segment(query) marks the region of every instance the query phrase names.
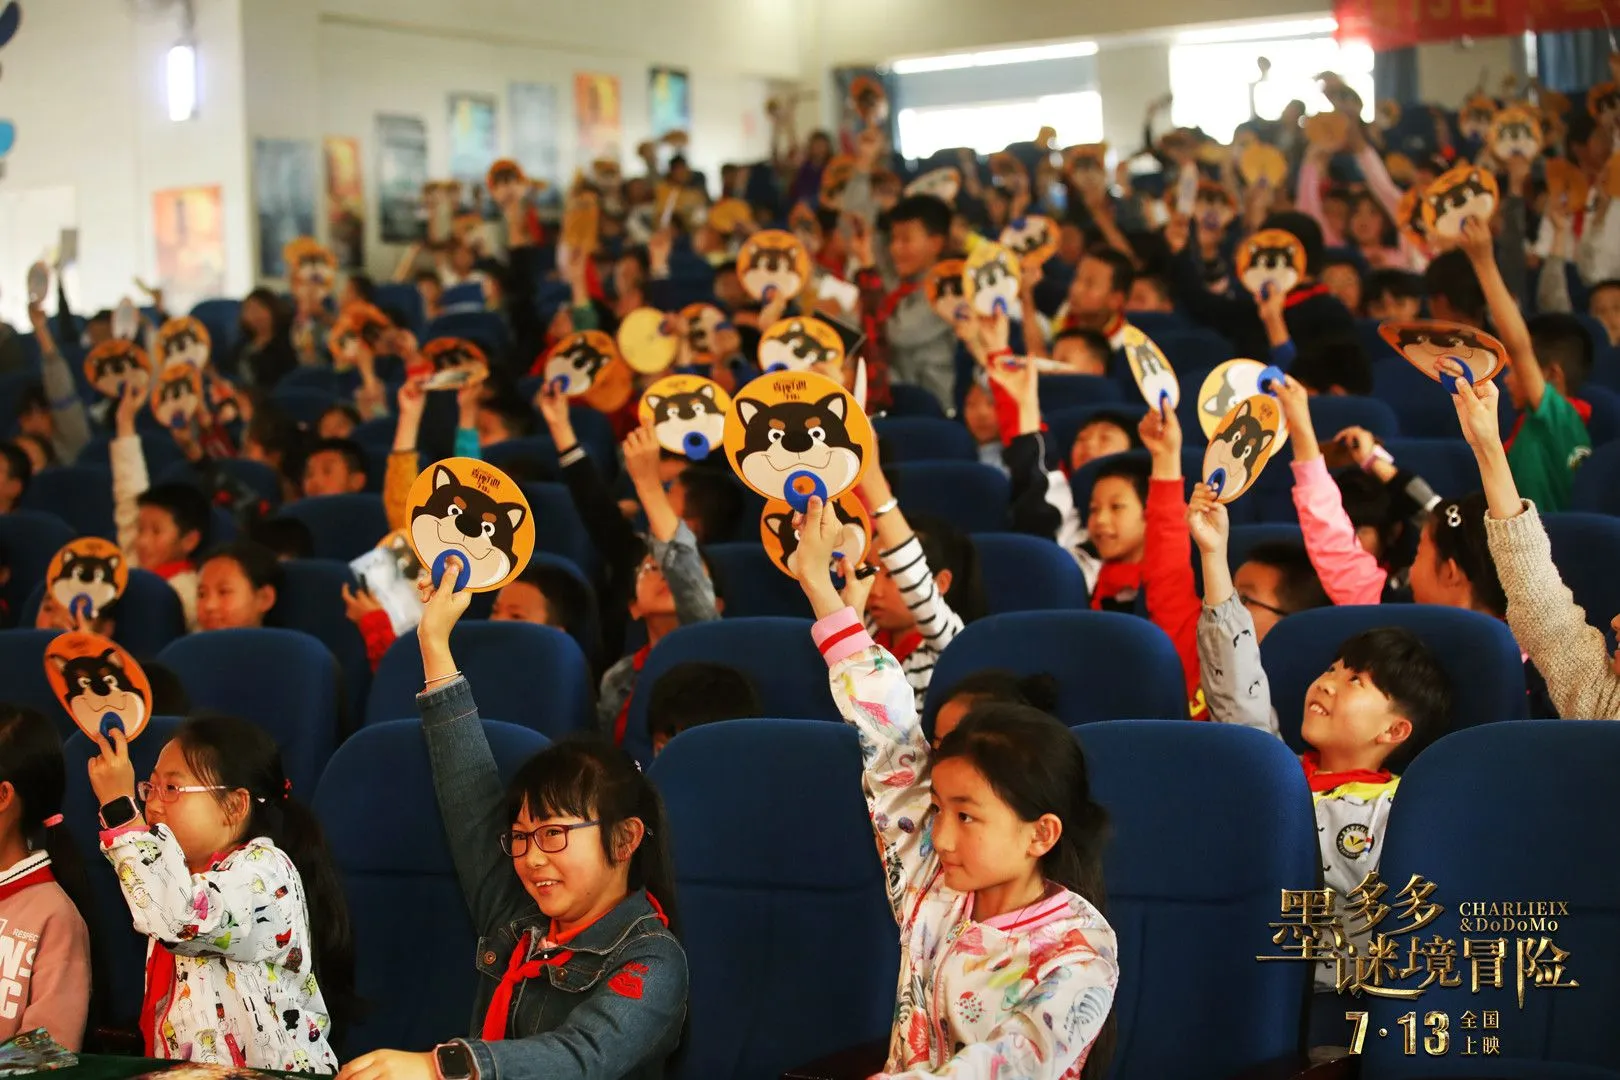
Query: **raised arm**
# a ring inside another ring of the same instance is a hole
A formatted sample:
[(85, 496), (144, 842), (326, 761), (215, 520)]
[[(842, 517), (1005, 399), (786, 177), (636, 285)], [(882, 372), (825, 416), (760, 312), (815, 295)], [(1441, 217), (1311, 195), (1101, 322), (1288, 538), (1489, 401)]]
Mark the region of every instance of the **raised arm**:
[(1205, 591), (1203, 611), (1198, 630), (1198, 646), (1205, 696), (1211, 721), (1248, 726), (1278, 734), (1276, 716), (1270, 705), (1269, 684), (1260, 659), (1258, 640), (1252, 618), (1234, 588), (1228, 560), (1229, 518), (1225, 507), (1216, 502), (1207, 484), (1198, 484), (1189, 502), (1187, 519), (1190, 534), (1201, 552)]
[(1201, 679), (1197, 642), (1200, 607), (1191, 566), (1191, 545), (1186, 519), (1181, 461), (1182, 433), (1174, 411), (1150, 410), (1139, 423), (1139, 433), (1150, 452), (1151, 461), (1142, 580), (1149, 618), (1171, 638), (1183, 666), (1190, 714), (1201, 719), (1202, 707), (1198, 701)]
[[(417, 632), (422, 654), (425, 688), (417, 697), (444, 829), (463, 894), (477, 933), (502, 924), (525, 896), (509, 858), (501, 852), (499, 837), (513, 825), (505, 811), (504, 787), (467, 680), (459, 672), (450, 650), (450, 633), (471, 602), (469, 591), (424, 587), (424, 605)], [(453, 557), (447, 561), (444, 578), (453, 581), (460, 562)]]
[(38, 305), (29, 305), (29, 315), (41, 352), (41, 381), (53, 418), (56, 448), (63, 461), (71, 462), (91, 439), (90, 421), (68, 365), (58, 348), (42, 308)]
[(1560, 717), (1576, 719), (1620, 719), (1620, 676), (1610, 658), (1603, 633), (1588, 623), (1586, 613), (1575, 601), (1553, 562), (1550, 541), (1533, 504), (1520, 498), (1500, 438), (1497, 417), (1498, 389), (1490, 383), (1476, 389), (1460, 380), (1455, 402), (1464, 434), (1478, 462), (1489, 509), (1485, 523), (1490, 549), (1507, 599), (1507, 621), (1516, 639), (1547, 682), (1549, 694)]
[(926, 646), (937, 651), (943, 650), (963, 628), (963, 621), (940, 592), (920, 541), (901, 510), (878, 462), (874, 460), (860, 484), (860, 493), (871, 514), (878, 548), (884, 566), (916, 620), (916, 627)]
[(626, 466), (648, 521), (652, 553), (669, 584), (678, 622), (682, 625), (718, 619), (713, 583), (704, 567), (694, 533), (676, 513), (658, 476), (660, 448), (651, 426), (644, 426), (631, 432), (624, 443)]
[(828, 567), (842, 528), (834, 508), (813, 497), (804, 516), (797, 555), (798, 579), (818, 620), (812, 634), (829, 668), (831, 692), (845, 720), (859, 731), (863, 762), (863, 788), (876, 835), (882, 848), (889, 901), (898, 921), (903, 920), (906, 895), (913, 889), (926, 889), (940, 869), (925, 826), (931, 811), (931, 785), (928, 775), (928, 750), (911, 688), (898, 661), (874, 643), (862, 625), (856, 606), (834, 588)]
[(1294, 478), (1293, 498), (1298, 514), (1306, 550), (1328, 596), (1336, 604), (1379, 604), (1388, 576), (1375, 557), (1360, 546), (1353, 524), (1344, 509), (1341, 492), (1328, 471), (1309, 415), (1308, 398), (1302, 385), (1289, 376), (1279, 394), (1295, 455), (1291, 466)]
[(1461, 245), (1473, 266), (1489, 306), (1491, 318), (1497, 333), (1507, 350), (1529, 407), (1535, 409), (1540, 407), (1547, 385), (1546, 380), (1535, 357), (1529, 332), (1518, 304), (1502, 276), (1494, 255), (1493, 242), (1488, 223), (1472, 219), (1464, 222)]

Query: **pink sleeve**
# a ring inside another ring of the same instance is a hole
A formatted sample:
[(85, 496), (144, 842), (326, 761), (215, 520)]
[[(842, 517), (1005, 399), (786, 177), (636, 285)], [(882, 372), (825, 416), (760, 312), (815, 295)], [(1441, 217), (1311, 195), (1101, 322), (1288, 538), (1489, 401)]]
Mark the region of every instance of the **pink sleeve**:
[(1389, 175), (1376, 147), (1369, 145), (1362, 150), (1357, 160), (1369, 189), (1383, 206), (1393, 220), (1399, 221), (1399, 206), (1402, 196), (1402, 192)]
[(1296, 210), (1310, 216), (1323, 228), (1325, 246), (1338, 246), (1336, 238), (1328, 236), (1328, 227), (1323, 211), (1322, 200), (1321, 173), (1315, 162), (1307, 158), (1301, 164), (1297, 180), (1296, 201)]
[(829, 667), (872, 646), (873, 641), (852, 608), (846, 607), (819, 620), (812, 627), (813, 639)]
[(1374, 557), (1360, 547), (1354, 528), (1343, 507), (1340, 491), (1328, 472), (1324, 459), (1319, 457), (1308, 461), (1292, 463), (1294, 478), (1293, 494), (1308, 555), (1330, 600), (1337, 605), (1363, 605), (1380, 603), (1387, 576)]

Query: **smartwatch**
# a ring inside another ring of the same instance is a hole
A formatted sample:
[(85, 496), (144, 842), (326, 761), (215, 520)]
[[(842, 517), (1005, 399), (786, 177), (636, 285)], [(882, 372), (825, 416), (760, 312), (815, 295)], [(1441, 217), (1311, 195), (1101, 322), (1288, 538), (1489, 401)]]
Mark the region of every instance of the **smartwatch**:
[(436, 1069), (440, 1080), (477, 1080), (478, 1072), (476, 1064), (469, 1048), (464, 1042), (454, 1041), (437, 1046), (433, 1051)]
[(126, 795), (114, 799), (100, 806), (99, 816), (102, 826), (107, 829), (116, 829), (134, 820), (139, 815), (139, 810), (133, 798)]

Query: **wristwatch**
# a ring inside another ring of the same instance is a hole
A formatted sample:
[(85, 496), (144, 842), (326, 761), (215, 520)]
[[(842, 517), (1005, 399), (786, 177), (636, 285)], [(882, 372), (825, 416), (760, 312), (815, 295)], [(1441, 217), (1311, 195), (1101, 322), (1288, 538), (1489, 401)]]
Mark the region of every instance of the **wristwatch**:
[(111, 800), (100, 807), (99, 815), (102, 826), (107, 829), (118, 828), (134, 820), (139, 815), (139, 810), (133, 798), (126, 795)]
[(440, 1080), (477, 1080), (478, 1076), (477, 1066), (469, 1047), (462, 1041), (453, 1041), (437, 1046), (433, 1051), (436, 1069)]

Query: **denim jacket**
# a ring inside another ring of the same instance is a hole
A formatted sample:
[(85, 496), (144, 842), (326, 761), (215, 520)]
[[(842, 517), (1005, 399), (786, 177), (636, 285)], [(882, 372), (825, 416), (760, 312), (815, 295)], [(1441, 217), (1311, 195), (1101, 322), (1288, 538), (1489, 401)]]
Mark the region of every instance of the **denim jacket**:
[[(573, 957), (515, 988), (505, 1040), (464, 1039), (484, 1080), (658, 1080), (681, 1036), (688, 988), (687, 960), (679, 942), (665, 926), (644, 891), (637, 891), (567, 944)], [(506, 814), (504, 789), (467, 681), (461, 677), (418, 698), (441, 814), (458, 876), (479, 939), (476, 964), (482, 975), (471, 1027), (479, 1035), (492, 998), (524, 933), (532, 932), (528, 960), (546, 956), (542, 941), (551, 923), (524, 890), (496, 839), (511, 823)]]

